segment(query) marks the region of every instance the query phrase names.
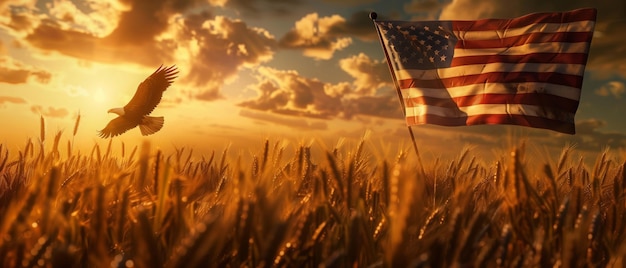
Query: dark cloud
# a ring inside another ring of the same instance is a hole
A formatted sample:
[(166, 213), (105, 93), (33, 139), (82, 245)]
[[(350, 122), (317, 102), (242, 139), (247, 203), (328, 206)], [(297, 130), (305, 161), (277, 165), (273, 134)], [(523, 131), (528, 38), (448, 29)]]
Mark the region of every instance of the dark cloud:
[(350, 119), (358, 115), (364, 115), (377, 117), (402, 119), (402, 112), (396, 94), (378, 95), (371, 96), (360, 94), (354, 94), (355, 90), (347, 83), (331, 84), (300, 76), (296, 71), (284, 71), (267, 68), (260, 68), (258, 72), (260, 81), (251, 88), (257, 91), (258, 97), (238, 104), (243, 107), (286, 115), (302, 116), (306, 117), (327, 119), (338, 118)]
[(367, 41), (377, 40), (377, 35), (375, 29), (369, 15), (370, 11), (359, 11), (352, 14), (350, 18), (346, 19), (339, 15), (333, 15), (324, 17), (320, 17), (317, 13), (311, 13), (303, 17), (295, 23), (294, 27), (279, 40), (280, 47), (290, 49), (299, 49), (303, 50), (305, 56), (320, 59), (331, 59), (335, 51), (342, 50), (352, 43), (352, 36)]
[(0, 57), (0, 83), (19, 84), (26, 83), (31, 79), (33, 79), (39, 83), (48, 84), (52, 76), (49, 72), (30, 66), (15, 61), (8, 57)]
[(154, 0), (150, 1), (140, 0), (122, 0), (121, 2), (131, 7), (128, 11), (122, 13), (116, 29), (106, 38), (112, 42), (136, 46), (148, 44), (154, 41), (154, 38), (166, 30), (168, 26), (169, 19), (173, 15), (184, 12), (204, 2), (199, 0)]
[(334, 52), (345, 48), (353, 42), (351, 38), (333, 32), (337, 28), (346, 23), (345, 19), (339, 15), (333, 15), (325, 17), (321, 17), (316, 13), (310, 13), (294, 23), (294, 27), (279, 40), (280, 47), (290, 49), (299, 49), (303, 50), (304, 55), (310, 57), (317, 59), (323, 59), (327, 60), (333, 57)]
[[(372, 21), (369, 17), (370, 11), (362, 10), (354, 13), (343, 23), (336, 24), (332, 25), (329, 34), (333, 35), (344, 36), (353, 36), (366, 41), (378, 40), (378, 37)], [(385, 19), (384, 15), (379, 15), (378, 20)]]
[(184, 22), (179, 30), (178, 37), (188, 41), (195, 46), (189, 49), (192, 53), (193, 60), (187, 75), (183, 80), (200, 89), (200, 92), (189, 92), (193, 97), (203, 100), (213, 100), (221, 97), (220, 92), (221, 86), (229, 80), (235, 77), (240, 69), (246, 66), (253, 66), (271, 59), (276, 45), (275, 39), (267, 32), (261, 29), (248, 27), (243, 21), (230, 19), (220, 16), (210, 19), (206, 14), (191, 17)]
[(69, 111), (68, 110), (64, 108), (60, 108), (50, 107), (45, 108), (39, 105), (34, 105), (30, 108), (33, 113), (47, 117), (63, 118), (69, 115)]
[(337, 96), (332, 96), (325, 89), (332, 86), (324, 83), (316, 79), (311, 79), (300, 76), (296, 71), (283, 71), (265, 67), (258, 70), (261, 81), (253, 87), (259, 94), (257, 99), (246, 101), (239, 104), (240, 106), (259, 110), (269, 111), (282, 114), (304, 116), (318, 118), (331, 118), (337, 116), (342, 110), (341, 99)]
[(441, 8), (445, 7), (448, 3), (440, 1), (441, 0), (414, 0), (404, 5), (404, 11), (408, 13), (427, 13), (435, 11), (439, 11)]
[(577, 134), (575, 135), (562, 137), (566, 140), (574, 144), (579, 148), (583, 150), (594, 151), (598, 151), (608, 147), (615, 149), (622, 149), (626, 148), (626, 134), (619, 132), (607, 132), (600, 130), (607, 125), (606, 121), (599, 119), (592, 118), (592, 119), (581, 120), (576, 123)]
[(4, 96), (0, 96), (0, 105), (2, 105), (6, 103), (19, 104), (23, 104), (27, 103), (25, 99), (18, 97)]
[(292, 9), (302, 4), (304, 0), (229, 0), (226, 2), (226, 6), (234, 9), (243, 13), (247, 16), (259, 16), (263, 14), (268, 13), (271, 15), (283, 15), (290, 14)]
[[(199, 0), (174, 1), (170, 0), (144, 1), (140, 0), (124, 0), (121, 4), (126, 7), (120, 10), (118, 15), (114, 12), (105, 13), (114, 21), (111, 32), (102, 35), (86, 29), (111, 28), (111, 25), (101, 25), (102, 21), (92, 22), (92, 26), (74, 25), (77, 19), (85, 20), (86, 13), (79, 16), (73, 15), (85, 11), (74, 6), (59, 6), (53, 16), (40, 14), (31, 19), (31, 29), (23, 32), (25, 43), (47, 52), (55, 52), (82, 60), (109, 63), (134, 63), (152, 67), (173, 62), (182, 62), (179, 67), (186, 70), (182, 72), (181, 81), (186, 83), (195, 91), (187, 91), (187, 95), (200, 100), (213, 100), (222, 98), (220, 91), (222, 85), (235, 78), (241, 68), (254, 66), (271, 59), (277, 43), (273, 36), (263, 29), (250, 27), (242, 21), (229, 19), (221, 16), (214, 16), (206, 10), (208, 2)], [(51, 9), (60, 3), (51, 3)], [(11, 12), (15, 15), (29, 12)]]

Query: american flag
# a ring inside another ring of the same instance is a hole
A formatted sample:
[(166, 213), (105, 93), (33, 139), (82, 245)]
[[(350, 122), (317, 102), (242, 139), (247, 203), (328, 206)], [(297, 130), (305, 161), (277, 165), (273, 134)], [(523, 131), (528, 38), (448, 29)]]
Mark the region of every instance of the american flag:
[(588, 8), (559, 13), (536, 13), (513, 19), (487, 19), (471, 21), (375, 21), (394, 78), (404, 107), (407, 125), (432, 124), (448, 126), (458, 126), (488, 124), (508, 124), (547, 129), (570, 134), (575, 134), (574, 117), (578, 107), (586, 62), (596, 18), (596, 10)]

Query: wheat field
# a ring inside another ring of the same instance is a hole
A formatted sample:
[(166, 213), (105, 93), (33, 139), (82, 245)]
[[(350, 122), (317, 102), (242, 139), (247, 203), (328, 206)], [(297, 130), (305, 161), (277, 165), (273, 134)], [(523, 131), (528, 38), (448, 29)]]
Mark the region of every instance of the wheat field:
[(590, 168), (574, 157), (573, 147), (566, 147), (555, 163), (531, 164), (521, 145), (496, 161), (484, 163), (466, 149), (453, 159), (438, 159), (422, 166), (411, 149), (384, 156), (370, 149), (367, 138), (353, 144), (344, 143), (329, 147), (317, 144), (300, 144), (290, 152), (281, 140), (264, 142), (250, 155), (229, 153), (226, 147), (206, 156), (200, 156), (182, 147), (168, 155), (146, 144), (131, 147), (109, 140), (106, 146), (94, 145), (90, 153), (81, 153), (72, 146), (80, 120), (79, 116), (73, 132), (66, 139), (60, 131), (48, 142), (42, 117), (41, 135), (37, 141), (30, 140), (15, 153), (10, 153), (6, 145), (0, 145), (0, 267), (421, 267), (625, 267), (626, 163), (612, 158), (607, 149)]

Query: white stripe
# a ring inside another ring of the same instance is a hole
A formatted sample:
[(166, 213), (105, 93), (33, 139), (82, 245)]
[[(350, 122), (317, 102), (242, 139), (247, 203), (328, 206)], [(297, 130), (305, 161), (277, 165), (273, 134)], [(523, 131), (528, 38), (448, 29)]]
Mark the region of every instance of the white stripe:
[(535, 72), (539, 73), (546, 72), (552, 72), (565, 74), (580, 75), (584, 73), (585, 66), (578, 64), (558, 64), (526, 63), (491, 63), (489, 64), (482, 64), (458, 66), (453, 67), (430, 70), (403, 69), (396, 71), (396, 75), (399, 80), (409, 79), (428, 80), (448, 78), (471, 75), (495, 72)]
[(432, 97), (444, 99), (486, 94), (523, 94), (539, 92), (578, 101), (580, 98), (581, 89), (578, 88), (546, 83), (526, 82), (524, 83), (491, 83), (477, 84), (455, 87), (444, 89), (422, 88), (413, 88), (401, 89), (402, 98)]
[(481, 31), (452, 31), (458, 37), (459, 41), (464, 40), (484, 40), (499, 39), (517, 36), (530, 33), (547, 33), (570, 32), (589, 32), (593, 31), (595, 23), (594, 21), (577, 21), (579, 22), (561, 23), (538, 23), (518, 28), (511, 28), (495, 30)]
[(465, 49), (455, 48), (454, 53), (454, 57), (490, 55), (523, 55), (531, 53), (587, 53), (590, 44), (587, 42), (567, 43), (553, 42), (547, 43), (532, 43), (519, 46), (495, 48), (475, 49)]
[(574, 122), (574, 114), (564, 112), (557, 114), (546, 112), (543, 107), (533, 105), (515, 104), (482, 104), (473, 106), (461, 107), (457, 109), (438, 107), (440, 106), (428, 106), (406, 107), (406, 117), (417, 117), (427, 115), (434, 115), (453, 118), (459, 118), (486, 114), (515, 115), (523, 115), (541, 117), (566, 122)]

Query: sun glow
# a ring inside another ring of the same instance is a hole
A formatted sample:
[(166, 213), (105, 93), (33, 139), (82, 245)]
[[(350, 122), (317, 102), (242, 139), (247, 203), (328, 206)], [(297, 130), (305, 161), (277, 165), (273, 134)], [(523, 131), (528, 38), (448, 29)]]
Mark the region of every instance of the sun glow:
[(92, 96), (93, 96), (94, 101), (98, 102), (99, 103), (104, 103), (108, 102), (110, 98), (106, 92), (100, 87), (96, 89)]

